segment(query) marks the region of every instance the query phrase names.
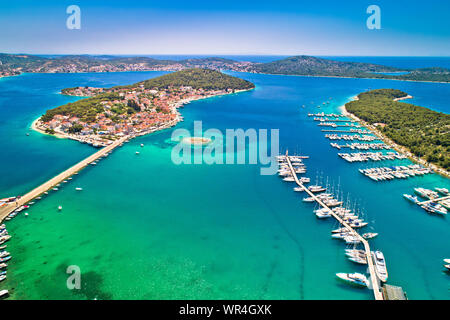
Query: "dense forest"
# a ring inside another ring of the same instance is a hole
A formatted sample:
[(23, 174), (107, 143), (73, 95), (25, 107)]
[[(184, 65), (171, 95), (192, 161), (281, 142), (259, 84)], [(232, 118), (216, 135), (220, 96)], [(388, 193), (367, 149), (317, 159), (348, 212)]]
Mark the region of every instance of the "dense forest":
[(195, 89), (216, 90), (224, 90), (228, 89), (237, 90), (254, 88), (254, 84), (246, 80), (224, 74), (215, 70), (194, 68), (192, 69), (188, 69), (173, 73), (168, 74), (141, 82), (131, 86), (142, 85), (146, 88), (164, 89), (170, 87), (189, 86)]
[(386, 124), (379, 127), (381, 132), (398, 144), (406, 147), (414, 154), (446, 169), (450, 169), (450, 115), (407, 103), (395, 101), (393, 99), (407, 96), (407, 94), (399, 90), (389, 89), (378, 89), (362, 93), (358, 96), (359, 100), (352, 101), (346, 104), (346, 109), (361, 119), (371, 124), (378, 123)]
[(101, 103), (103, 101), (108, 101), (119, 100), (124, 99), (117, 93), (110, 92), (112, 93), (104, 93), (97, 95), (93, 97), (87, 98), (71, 103), (66, 104), (53, 109), (47, 110), (45, 114), (41, 118), (42, 121), (45, 122), (52, 120), (55, 115), (68, 115), (77, 117), (81, 120), (85, 122), (91, 122), (95, 121), (96, 115), (104, 111), (104, 108)]

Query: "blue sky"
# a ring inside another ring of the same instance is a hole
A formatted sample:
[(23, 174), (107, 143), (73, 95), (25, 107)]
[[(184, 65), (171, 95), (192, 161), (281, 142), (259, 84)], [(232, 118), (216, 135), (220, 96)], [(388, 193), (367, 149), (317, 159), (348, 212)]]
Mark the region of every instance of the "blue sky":
[[(302, 54), (319, 55), (408, 56), (450, 56), (450, 25), (448, 18), (450, 4), (449, 0), (406, 1), (342, 0), (286, 1), (282, 0), (238, 1), (230, 0), (226, 2), (212, 0), (206, 1), (142, 1), (132, 0), (122, 1), (30, 0), (10, 1), (0, 0), (0, 52), (50, 54), (211, 54), (260, 54), (287, 55)], [(73, 3), (81, 8), (81, 30), (66, 29), (66, 8)], [(370, 30), (366, 27), (367, 7), (374, 4), (381, 8), (381, 30)]]

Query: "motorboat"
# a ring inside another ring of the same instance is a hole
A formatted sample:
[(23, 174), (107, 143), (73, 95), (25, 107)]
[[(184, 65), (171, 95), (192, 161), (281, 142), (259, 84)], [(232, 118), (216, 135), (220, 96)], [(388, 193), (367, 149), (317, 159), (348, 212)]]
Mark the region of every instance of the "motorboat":
[(378, 233), (365, 233), (361, 236), (365, 239), (371, 239), (376, 237), (377, 235), (378, 237)]
[(308, 189), (309, 190), (314, 193), (326, 191), (326, 188), (318, 185), (312, 185), (314, 186), (309, 186)]
[(378, 250), (372, 253), (375, 263), (375, 267), (376, 273), (378, 277), (382, 282), (386, 282), (388, 277), (386, 262), (383, 253)]
[(3, 258), (0, 258), (0, 263), (3, 263), (9, 261), (11, 258), (11, 256), (7, 256)]
[(450, 191), (446, 188), (440, 188), (436, 187), (435, 190), (440, 193), (444, 195), (449, 195), (450, 193)]
[(409, 201), (416, 204), (419, 202), (419, 198), (418, 200), (417, 196), (413, 196), (408, 194), (403, 194), (403, 197)]
[(330, 231), (333, 233), (337, 233), (348, 232), (349, 230), (349, 229), (345, 227), (343, 227)]
[(357, 256), (353, 257), (348, 257), (349, 260), (356, 263), (361, 264), (367, 264), (367, 260), (365, 256)]
[(9, 291), (7, 290), (0, 290), (0, 297), (1, 299), (5, 298), (9, 296)]
[(367, 287), (369, 283), (369, 281), (366, 276), (360, 273), (336, 273), (336, 276), (341, 279), (350, 283), (365, 287)]

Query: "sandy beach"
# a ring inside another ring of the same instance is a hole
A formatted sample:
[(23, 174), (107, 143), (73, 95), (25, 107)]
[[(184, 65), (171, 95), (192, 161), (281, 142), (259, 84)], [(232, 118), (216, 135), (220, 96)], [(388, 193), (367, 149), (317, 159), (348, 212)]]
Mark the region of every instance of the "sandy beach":
[(45, 130), (39, 128), (39, 125), (40, 117), (33, 121), (31, 125), (31, 129), (36, 131), (42, 134), (53, 136), (59, 138), (66, 139), (70, 138), (69, 137), (62, 134), (56, 132), (53, 134), (52, 134), (45, 132)]

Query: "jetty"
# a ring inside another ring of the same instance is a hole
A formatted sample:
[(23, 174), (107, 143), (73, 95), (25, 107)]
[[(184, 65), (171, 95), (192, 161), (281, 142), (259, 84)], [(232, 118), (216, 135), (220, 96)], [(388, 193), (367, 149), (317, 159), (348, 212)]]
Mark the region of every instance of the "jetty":
[(380, 281), (377, 275), (375, 270), (375, 266), (370, 248), (368, 241), (364, 238), (357, 232), (346, 222), (332, 210), (319, 198), (312, 192), (300, 182), (294, 169), (290, 158), (287, 153), (285, 157), (293, 178), (296, 184), (301, 188), (322, 207), (326, 209), (330, 214), (354, 236), (358, 238), (361, 243), (363, 243), (364, 247), (365, 255), (367, 262), (370, 275), (371, 285), (375, 299), (376, 300), (384, 300), (382, 292), (380, 288)]
[(416, 203), (419, 205), (422, 205), (433, 202), (437, 202), (445, 200), (450, 199), (450, 195), (448, 196), (441, 197), (439, 198), (435, 198), (433, 199), (420, 202)]
[(359, 129), (341, 130), (325, 129), (320, 130), (323, 132), (330, 132), (338, 134), (339, 133), (350, 133), (367, 134), (372, 134), (372, 132), (367, 130)]
[(14, 211), (45, 192), (54, 188), (59, 184), (84, 168), (107, 154), (117, 147), (121, 145), (131, 137), (125, 136), (105, 147), (66, 170), (44, 183), (32, 190), (15, 201), (7, 204), (0, 208), (0, 223), (10, 214)]

